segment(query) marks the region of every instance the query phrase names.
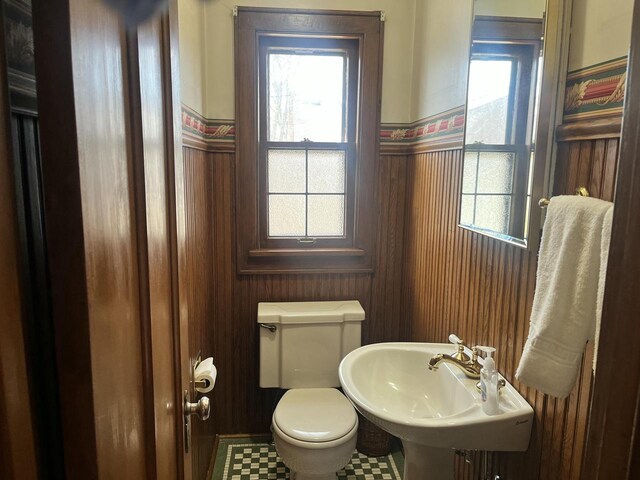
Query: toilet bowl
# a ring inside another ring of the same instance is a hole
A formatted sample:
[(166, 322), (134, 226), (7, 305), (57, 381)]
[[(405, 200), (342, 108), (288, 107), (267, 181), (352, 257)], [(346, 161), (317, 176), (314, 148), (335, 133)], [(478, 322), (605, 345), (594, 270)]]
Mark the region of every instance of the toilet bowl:
[(273, 415), (272, 430), (276, 448), (284, 464), (290, 468), (292, 480), (336, 480), (336, 473), (349, 463), (356, 446), (358, 423), (357, 415), (352, 405), (344, 395), (334, 388), (308, 388), (288, 390), (278, 404)]
[(356, 446), (358, 423), (357, 415), (350, 401), (335, 387), (339, 387), (338, 369), (341, 359), (361, 345), (361, 323), (366, 316), (359, 301), (259, 303), (257, 320), (260, 333), (260, 386), (264, 388), (279, 388), (287, 390), (275, 408), (271, 426), (277, 452), (290, 470), (292, 480), (334, 480), (336, 473), (349, 463)]

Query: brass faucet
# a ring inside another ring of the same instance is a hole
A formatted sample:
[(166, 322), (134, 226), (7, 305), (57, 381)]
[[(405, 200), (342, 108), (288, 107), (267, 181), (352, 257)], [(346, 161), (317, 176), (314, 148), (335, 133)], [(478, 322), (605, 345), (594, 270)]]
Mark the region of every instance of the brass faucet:
[(463, 371), (466, 376), (473, 379), (479, 379), (482, 366), (478, 361), (478, 347), (472, 347), (472, 356), (470, 357), (465, 352), (465, 346), (461, 340), (457, 340), (457, 351), (453, 354), (435, 354), (430, 360), (428, 364), (428, 368), (433, 371), (437, 370), (440, 363), (448, 363), (454, 365)]

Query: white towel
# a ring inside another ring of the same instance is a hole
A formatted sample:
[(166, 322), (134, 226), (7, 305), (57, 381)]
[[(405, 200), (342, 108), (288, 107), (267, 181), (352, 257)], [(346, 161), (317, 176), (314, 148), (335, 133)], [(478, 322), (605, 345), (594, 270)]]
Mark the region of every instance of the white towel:
[(593, 371), (595, 372), (597, 363), (598, 347), (599, 338), (604, 294), (609, 250), (611, 235), (613, 212), (613, 207), (606, 212), (603, 222), (601, 246), (599, 283), (596, 307), (596, 321), (594, 335), (594, 344)]
[(596, 199), (573, 196), (560, 196), (552, 198), (548, 208), (541, 244), (538, 265), (536, 290), (531, 314), (529, 334), (516, 375), (519, 381), (540, 391), (561, 398), (568, 396), (575, 382), (587, 339), (592, 338), (595, 327), (600, 264), (602, 229), (605, 215), (613, 204)]

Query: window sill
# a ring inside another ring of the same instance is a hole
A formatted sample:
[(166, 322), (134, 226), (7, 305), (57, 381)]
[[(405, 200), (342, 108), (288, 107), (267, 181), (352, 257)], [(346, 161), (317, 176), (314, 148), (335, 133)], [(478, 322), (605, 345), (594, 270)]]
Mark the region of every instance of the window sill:
[(257, 249), (249, 251), (249, 256), (254, 258), (259, 257), (332, 257), (355, 256), (360, 257), (365, 255), (365, 251), (363, 249), (353, 248), (310, 248), (304, 249)]
[(371, 257), (364, 249), (356, 248), (317, 248), (315, 249), (257, 249), (249, 250), (246, 255), (241, 257), (238, 267), (238, 274), (306, 274), (323, 273), (327, 274), (336, 273), (373, 273)]

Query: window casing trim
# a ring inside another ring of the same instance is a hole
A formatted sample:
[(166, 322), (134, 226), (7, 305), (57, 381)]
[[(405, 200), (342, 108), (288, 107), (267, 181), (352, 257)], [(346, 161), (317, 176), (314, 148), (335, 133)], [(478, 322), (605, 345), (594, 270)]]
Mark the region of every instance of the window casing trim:
[[(239, 8), (236, 24), (236, 78), (243, 78), (242, 82), (237, 82), (236, 105), (237, 130), (236, 149), (236, 245), (237, 271), (241, 273), (371, 272), (376, 241), (375, 187), (378, 162), (383, 26), (378, 12), (348, 12)], [(259, 156), (264, 145), (259, 145), (260, 133), (256, 119), (259, 112), (257, 76), (259, 48), (258, 36), (265, 32), (274, 35), (303, 35), (344, 39), (356, 39), (358, 43), (359, 97), (353, 146), (355, 162), (352, 168), (347, 168), (347, 176), (352, 177), (353, 193), (345, 198), (353, 198), (352, 228), (345, 228), (345, 233), (352, 232), (352, 239), (336, 245), (335, 239), (321, 237), (310, 247), (306, 246), (266, 243), (260, 228), (260, 201), (264, 193), (261, 181)]]

